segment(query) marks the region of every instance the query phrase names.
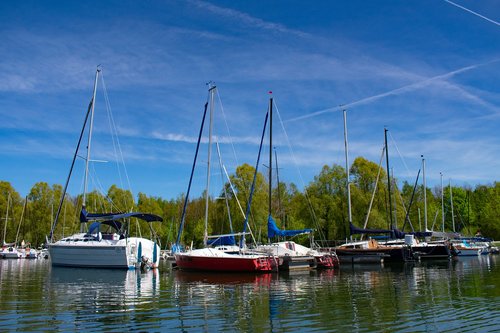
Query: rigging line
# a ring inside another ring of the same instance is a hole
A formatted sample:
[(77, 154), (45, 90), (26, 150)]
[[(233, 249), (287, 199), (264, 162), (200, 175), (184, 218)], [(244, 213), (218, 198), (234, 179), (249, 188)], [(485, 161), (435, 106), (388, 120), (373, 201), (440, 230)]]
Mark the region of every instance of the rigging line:
[[(127, 183), (127, 184), (133, 199), (134, 196), (127, 169), (126, 167), (120, 142), (118, 135), (118, 132), (109, 100), (109, 98), (106, 87), (104, 83), (104, 79), (102, 75), (101, 78), (103, 80), (103, 84), (105, 95), (105, 99), (108, 112), (108, 117), (110, 125), (113, 141), (112, 139), (113, 147), (115, 152), (115, 156), (119, 156), (123, 169)], [(124, 187), (120, 167), (118, 160), (116, 162), (121, 186)], [(116, 151), (116, 145), (118, 148), (118, 154)], [(128, 205), (125, 201), (124, 206)], [(131, 209), (132, 207), (128, 208)]]
[[(130, 183), (130, 179), (128, 175), (127, 168), (125, 164), (125, 161), (123, 157), (123, 153), (118, 135), (118, 132), (111, 108), (111, 105), (109, 101), (108, 91), (104, 82), (104, 77), (101, 71), (101, 77), (102, 85), (104, 93), (104, 97), (106, 104), (106, 108), (108, 112), (108, 120), (110, 124), (111, 130), (113, 147), (115, 154), (115, 156), (119, 157), (121, 163), (123, 167), (123, 172), (125, 173), (125, 177), (127, 181), (128, 188), (133, 198), (134, 198), (134, 192)], [(123, 182), (120, 170), (120, 167), (117, 160), (116, 165), (117, 163), (118, 174), (120, 181), (121, 186), (123, 187)], [(127, 207), (126, 208), (131, 211), (132, 207)], [(127, 203), (122, 203), (126, 206)], [(118, 152), (116, 151), (118, 146)]]
[(500, 25), (500, 23), (494, 20), (484, 16), (467, 8), (462, 6), (458, 4), (448, 0), (443, 0), (446, 2), (463, 10), (479, 17), (494, 24), (499, 25)]
[(232, 137), (227, 121), (222, 102), (218, 89), (217, 88), (216, 92), (218, 100), (220, 105), (221, 111), (223, 117), (224, 123), (226, 127), (227, 133), (228, 131), (229, 140), (233, 153), (236, 163), (236, 165), (239, 165), (239, 162), (236, 153)]
[[(225, 171), (225, 168), (223, 164), (218, 140), (216, 138), (216, 145), (219, 163), (219, 166), (221, 170), (220, 175), (221, 177), (221, 181), (224, 192), (224, 198), (226, 205), (228, 215), (230, 231), (232, 234), (233, 232), (232, 217), (229, 205), (227, 189), (224, 183), (224, 173), (221, 171)], [(223, 225), (221, 225), (221, 228), (223, 228)]]
[[(293, 160), (300, 179), (302, 183), (302, 185), (305, 189), (305, 183), (300, 171), (298, 167), (298, 163), (292, 148), (289, 138), (285, 129), (283, 121), (276, 102), (274, 102), (276, 111), (279, 119), (280, 120), (280, 124), (284, 133), (286, 141), (288, 145), (289, 150)], [(307, 193), (307, 191), (304, 191), (307, 202), (313, 218), (313, 220), (321, 236), (324, 240), (324, 236), (319, 225), (318, 220), (312, 206), (312, 204), (309, 197)], [(270, 149), (272, 149), (271, 146)]]
[(390, 131), (389, 134), (396, 149), (402, 162), (406, 169), (408, 177), (410, 177), (411, 173), (400, 151)]

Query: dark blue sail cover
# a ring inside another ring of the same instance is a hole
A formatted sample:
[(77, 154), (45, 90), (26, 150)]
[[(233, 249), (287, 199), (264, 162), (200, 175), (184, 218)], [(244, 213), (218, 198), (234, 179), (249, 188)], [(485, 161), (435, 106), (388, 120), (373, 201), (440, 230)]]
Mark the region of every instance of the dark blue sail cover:
[(404, 238), (406, 234), (411, 234), (417, 237), (427, 237), (432, 236), (432, 232), (404, 232), (397, 229), (390, 230), (386, 229), (365, 229), (359, 228), (350, 223), (349, 226), (351, 235), (360, 234), (391, 234), (390, 238), (400, 239)]
[(231, 235), (229, 236), (222, 236), (218, 238), (213, 239), (209, 239), (207, 242), (207, 245), (214, 246), (233, 245), (235, 245), (236, 244), (235, 237)]
[(350, 223), (349, 226), (351, 235), (358, 234), (376, 234), (387, 233), (392, 234), (392, 230), (380, 229), (365, 229), (359, 228)]
[(80, 213), (80, 222), (83, 223), (90, 221), (113, 221), (126, 218), (133, 217), (141, 219), (147, 222), (152, 222), (157, 221), (162, 222), (163, 220), (161, 217), (153, 214), (143, 213), (138, 212), (122, 213), (88, 213), (83, 207)]
[(276, 223), (272, 217), (273, 216), (269, 215), (268, 220), (268, 238), (272, 238), (280, 236), (293, 236), (301, 234), (310, 233), (314, 230), (311, 229), (293, 230), (281, 230), (277, 227)]

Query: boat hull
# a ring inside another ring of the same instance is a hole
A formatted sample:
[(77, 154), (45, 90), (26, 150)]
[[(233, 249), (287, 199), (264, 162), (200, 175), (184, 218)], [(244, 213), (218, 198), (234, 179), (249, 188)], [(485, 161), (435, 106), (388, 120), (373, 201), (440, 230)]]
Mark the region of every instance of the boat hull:
[[(153, 252), (154, 246), (158, 247), (156, 253), (160, 253), (159, 246), (147, 239), (133, 237), (116, 241), (102, 240), (98, 240), (82, 241), (77, 238), (59, 241), (48, 246), (50, 260), (53, 266), (76, 267), (129, 269), (133, 269), (141, 265), (141, 258), (143, 257), (153, 261)], [(155, 263), (157, 263), (159, 258), (156, 259)]]
[(481, 255), (484, 251), (484, 249), (483, 248), (473, 247), (459, 247), (455, 246), (455, 248), (457, 252), (457, 256), (477, 256)]
[(22, 254), (14, 248), (6, 248), (0, 253), (0, 257), (4, 259), (18, 259), (22, 258)]
[(450, 258), (452, 254), (449, 246), (445, 244), (441, 245), (437, 244), (438, 245), (424, 245), (412, 246), (413, 252), (416, 258), (421, 259), (445, 259)]
[(225, 272), (271, 272), (276, 270), (276, 262), (273, 257), (261, 256), (232, 255), (224, 256), (199, 255), (187, 252), (189, 253), (179, 253), (175, 254), (175, 259), (177, 267), (182, 270), (212, 271)]

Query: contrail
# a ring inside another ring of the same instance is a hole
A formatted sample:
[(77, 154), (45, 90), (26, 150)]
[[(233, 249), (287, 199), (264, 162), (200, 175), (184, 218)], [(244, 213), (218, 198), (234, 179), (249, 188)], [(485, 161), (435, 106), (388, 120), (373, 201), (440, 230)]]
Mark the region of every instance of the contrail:
[[(483, 65), (487, 64), (492, 62), (488, 62), (483, 64), (473, 65), (458, 69), (448, 73), (432, 77), (415, 83), (392, 90), (387, 92), (372, 96), (356, 101), (346, 104), (339, 106), (329, 108), (301, 116), (289, 119), (286, 122), (296, 121), (313, 117), (326, 113), (338, 111), (347, 108), (357, 105), (364, 104), (385, 97), (392, 95), (396, 95), (400, 93), (409, 91), (417, 89), (427, 85), (431, 82), (448, 78), (460, 73), (465, 72)], [(494, 62), (499, 60), (495, 60)]]
[(488, 18), (478, 13), (464, 7), (453, 2), (448, 0), (443, 0), (446, 2), (468, 12), (477, 16), (481, 18), (497, 25), (500, 25), (500, 23), (491, 19)]

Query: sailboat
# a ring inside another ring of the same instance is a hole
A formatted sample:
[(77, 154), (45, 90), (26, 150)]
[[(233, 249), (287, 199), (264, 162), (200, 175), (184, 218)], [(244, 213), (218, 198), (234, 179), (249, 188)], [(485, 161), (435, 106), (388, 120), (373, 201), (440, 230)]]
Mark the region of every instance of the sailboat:
[[(209, 99), (205, 105), (199, 136), (187, 192), (184, 203), (180, 226), (176, 241), (173, 247), (172, 251), (174, 255), (177, 267), (182, 270), (191, 270), (221, 272), (237, 272), (262, 273), (276, 271), (277, 269), (276, 258), (265, 254), (252, 252), (247, 249), (244, 240), (247, 233), (246, 231), (248, 220), (249, 208), (251, 204), (251, 199), (247, 205), (247, 212), (244, 223), (243, 232), (211, 236), (208, 235), (208, 213), (210, 174), (211, 170), (210, 165), (212, 145), (212, 124), (214, 108), (214, 99), (216, 91), (216, 86), (210, 83), (209, 86)], [(202, 135), (208, 106), (210, 103), (210, 115), (208, 153), (207, 164), (207, 180), (205, 192), (205, 221), (204, 244), (203, 248), (197, 249), (190, 249), (186, 251), (181, 251), (181, 246), (180, 242), (185, 222), (186, 210), (187, 206)], [(238, 246), (235, 245), (235, 237), (239, 236), (241, 239)], [(212, 242), (208, 241), (209, 237), (216, 239)], [(214, 245), (210, 247), (210, 242)]]
[[(335, 250), (341, 262), (360, 263), (379, 263), (383, 261), (398, 262), (410, 260), (412, 259), (411, 251), (407, 243), (398, 241), (380, 242), (372, 238), (372, 239), (348, 242), (337, 247)], [(344, 126), (345, 156), (347, 184), (348, 219), (350, 235), (351, 237), (356, 234), (366, 235), (375, 234), (384, 234), (388, 237), (393, 238), (396, 236), (393, 229), (392, 220), (391, 184), (389, 169), (389, 161), (387, 143), (387, 129), (384, 129), (384, 145), (380, 162), (380, 167), (385, 153), (388, 179), (389, 205), (391, 230), (381, 229), (367, 229), (368, 215), (363, 228), (359, 228), (354, 225), (352, 221), (350, 190), (348, 151), (347, 130), (347, 119), (346, 110), (343, 110)], [(381, 168), (379, 168), (379, 173), (377, 176), (377, 183), (379, 178)], [(375, 195), (376, 186), (373, 193)]]
[[(141, 219), (148, 222), (162, 221), (161, 217), (153, 214), (132, 212), (89, 213), (86, 208), (87, 183), (91, 149), (91, 144), (97, 83), (101, 70), (98, 66), (96, 71), (92, 98), (88, 108), (68, 176), (61, 198), (58, 209), (51, 228), (50, 234), (47, 238), (48, 250), (52, 266), (86, 267), (132, 269), (139, 268), (154, 268), (158, 267), (160, 248), (156, 242), (142, 237), (130, 237), (129, 232), (129, 222), (131, 218)], [(84, 133), (88, 126), (88, 132), (87, 155), (85, 161), (85, 167), (83, 201), (80, 213), (81, 232), (61, 239), (57, 241), (54, 240), (54, 231), (56, 227), (76, 159)], [(84, 226), (91, 223), (86, 232)]]
[[(421, 154), (422, 161), (424, 202), (424, 233), (425, 237), (424, 241), (414, 243), (411, 247), (414, 255), (416, 259), (449, 259), (452, 255), (454, 250), (448, 240), (450, 234), (444, 233), (444, 223), (443, 226), (443, 232), (436, 232), (428, 229), (427, 210), (427, 205), (425, 167), (425, 159)], [(438, 240), (432, 240), (432, 238), (436, 239)]]
[[(470, 239), (471, 238), (464, 237), (460, 234), (456, 232), (455, 226), (452, 187), (450, 178), (449, 182), (450, 204), (451, 211), (452, 227), (452, 233), (449, 233), (451, 245), (452, 245), (454, 250), (453, 254), (457, 256), (477, 256), (483, 254), (488, 254), (489, 250), (487, 244), (483, 242), (477, 243)], [(441, 193), (442, 215), (442, 231), (444, 232), (445, 228), (444, 197), (443, 175), (444, 174), (440, 173), (441, 177)]]
[(22, 258), (22, 253), (18, 250), (16, 246), (16, 242), (10, 243), (6, 243), (6, 237), (7, 225), (9, 218), (9, 209), (11, 198), (10, 191), (8, 194), (6, 210), (6, 214), (4, 227), (3, 240), (2, 249), (0, 253), (0, 258), (5, 259), (18, 259)]
[[(321, 253), (314, 249), (298, 244), (292, 240), (274, 242), (269, 244), (261, 244), (256, 247), (256, 251), (264, 252), (279, 258), (279, 270), (295, 270), (320, 269), (331, 269), (338, 265), (338, 259), (335, 254), (327, 253)], [(271, 97), (269, 101), (269, 157), (268, 176), (269, 180), (268, 195), (268, 209), (267, 232), (268, 239), (274, 239), (278, 237), (291, 237), (303, 234), (308, 234), (312, 240), (313, 229), (289, 230), (285, 230), (279, 229), (272, 215), (272, 172), (273, 168), (272, 147), (272, 132), (273, 98)]]

